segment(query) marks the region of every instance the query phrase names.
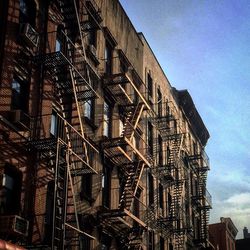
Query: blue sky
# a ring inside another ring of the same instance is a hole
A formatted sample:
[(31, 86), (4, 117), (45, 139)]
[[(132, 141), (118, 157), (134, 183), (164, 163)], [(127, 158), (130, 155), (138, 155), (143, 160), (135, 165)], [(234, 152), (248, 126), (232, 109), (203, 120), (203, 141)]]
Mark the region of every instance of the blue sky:
[(250, 0), (214, 0), (210, 1), (204, 0), (129, 0), (120, 1), (138, 32), (143, 32), (172, 85), (178, 89), (188, 89), (193, 98), (195, 104), (211, 135), (206, 150), (210, 158), (211, 170), (208, 177), (208, 188), (213, 197), (213, 207), (210, 218), (211, 223), (219, 222), (220, 217), (231, 217), (239, 232), (237, 238), (242, 238), (242, 230), (245, 225), (250, 229), (250, 89)]

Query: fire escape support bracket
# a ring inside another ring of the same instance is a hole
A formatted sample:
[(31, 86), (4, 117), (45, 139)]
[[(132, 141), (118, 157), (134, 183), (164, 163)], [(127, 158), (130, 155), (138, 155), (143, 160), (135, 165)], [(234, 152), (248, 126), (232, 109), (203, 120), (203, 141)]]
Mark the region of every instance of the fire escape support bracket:
[(145, 228), (147, 227), (147, 224), (142, 221), (132, 213), (130, 211), (125, 208), (123, 209), (125, 210), (123, 210), (126, 215), (130, 217), (137, 222), (142, 226)]
[(135, 124), (133, 126), (133, 130), (130, 137), (130, 141), (132, 142), (135, 131), (139, 123), (142, 113), (144, 109), (144, 105), (146, 104), (142, 104), (138, 115), (136, 119)]
[(135, 153), (136, 151), (136, 155), (137, 153), (138, 155), (147, 166), (151, 167), (151, 163), (144, 157), (138, 149), (136, 149), (136, 148), (133, 144), (128, 138), (124, 137), (125, 142), (132, 148)]
[(130, 78), (127, 74), (125, 74), (129, 81), (131, 85), (134, 89), (145, 105), (146, 106), (148, 110), (153, 112), (151, 107), (141, 93)]
[(138, 177), (137, 184), (136, 182), (134, 193), (133, 191), (133, 196), (135, 196), (138, 188), (141, 177), (142, 176), (145, 164), (146, 163), (142, 163), (142, 165), (139, 176)]

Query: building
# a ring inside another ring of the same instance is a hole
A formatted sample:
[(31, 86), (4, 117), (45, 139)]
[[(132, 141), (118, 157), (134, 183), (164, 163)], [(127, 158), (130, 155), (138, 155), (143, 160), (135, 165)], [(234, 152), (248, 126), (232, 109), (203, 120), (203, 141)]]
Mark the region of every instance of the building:
[(248, 231), (247, 227), (244, 227), (243, 232), (244, 239), (250, 238), (250, 233)]
[(21, 249), (163, 249), (172, 250), (205, 249), (208, 243), (208, 223), (211, 197), (206, 188), (206, 181), (209, 164), (205, 149), (209, 134), (187, 90), (177, 90), (171, 86), (143, 35), (137, 32), (117, 0), (54, 0), (50, 1), (28, 0), (9, 0), (0, 2), (1, 55), (0, 72), (0, 242), (6, 249), (16, 244)]
[(243, 232), (243, 234), (244, 238), (242, 239), (237, 239), (236, 242), (236, 250), (248, 250), (250, 245), (250, 233), (249, 235), (247, 227), (244, 227)]
[(236, 248), (235, 246), (236, 236), (238, 232), (237, 228), (235, 226), (230, 218), (226, 218), (222, 217), (220, 219), (220, 223), (210, 224), (209, 227), (209, 239), (215, 248), (215, 249), (224, 250), (235, 250)]

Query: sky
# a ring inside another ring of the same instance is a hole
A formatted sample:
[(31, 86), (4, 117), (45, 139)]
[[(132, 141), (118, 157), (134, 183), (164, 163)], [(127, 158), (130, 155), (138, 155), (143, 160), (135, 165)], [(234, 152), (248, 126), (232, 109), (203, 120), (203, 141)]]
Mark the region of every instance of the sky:
[(144, 34), (168, 78), (172, 86), (178, 89), (187, 89), (191, 95), (198, 111), (210, 133), (210, 138), (206, 147), (206, 151), (210, 159), (210, 168), (207, 187), (213, 198), (213, 208), (210, 213), (210, 223), (220, 222), (220, 217), (230, 217), (238, 230), (237, 238), (243, 238), (242, 230), (246, 225), (250, 229), (250, 89), (250, 0), (245, 0), (120, 0), (121, 3), (137, 31)]

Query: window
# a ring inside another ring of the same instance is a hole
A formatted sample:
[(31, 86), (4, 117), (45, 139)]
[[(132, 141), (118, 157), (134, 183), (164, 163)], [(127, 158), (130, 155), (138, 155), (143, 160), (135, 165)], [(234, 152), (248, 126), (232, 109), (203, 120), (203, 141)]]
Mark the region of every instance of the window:
[[(142, 191), (140, 187), (138, 187), (135, 197), (134, 202), (133, 214), (138, 218), (140, 218), (140, 199)], [(134, 220), (134, 226), (137, 226), (138, 225)]]
[(157, 92), (157, 96), (158, 110), (158, 116), (162, 116), (162, 95), (160, 90), (159, 88)]
[(163, 208), (163, 188), (162, 184), (159, 183), (159, 206), (162, 210)]
[(83, 234), (80, 234), (80, 238), (81, 244), (80, 244), (82, 248), (80, 249), (89, 250), (91, 249), (91, 246), (90, 237), (87, 236)]
[(89, 20), (91, 27), (88, 31), (88, 39), (89, 45), (94, 45), (92, 46), (96, 47), (97, 33), (97, 31), (94, 25), (95, 21), (94, 22), (93, 18), (90, 17), (90, 20)]
[(111, 237), (103, 232), (102, 231), (101, 238), (101, 248), (99, 249), (104, 250), (109, 250), (111, 245), (112, 239)]
[(174, 250), (173, 245), (172, 243), (169, 243), (169, 248), (168, 249), (170, 250)]
[(92, 98), (88, 100), (84, 103), (84, 116), (90, 120), (90, 121), (94, 122), (95, 113), (94, 115), (95, 107), (95, 103), (93, 98)]
[(22, 23), (28, 23), (35, 27), (36, 11), (36, 5), (34, 1), (32, 0), (20, 0), (20, 7), (19, 22)]
[(113, 49), (111, 45), (110, 45), (108, 41), (106, 41), (105, 50), (105, 72), (107, 75), (111, 75), (112, 73), (112, 59)]
[(149, 192), (148, 190), (149, 200), (149, 205), (154, 205), (154, 182), (153, 177), (151, 173), (148, 173), (148, 188)]
[(153, 96), (153, 81), (151, 76), (148, 72), (147, 74), (147, 78), (148, 88), (148, 96), (152, 98)]
[(14, 166), (8, 165), (6, 164), (2, 175), (0, 179), (0, 214), (6, 215), (15, 214), (19, 214), (20, 206), (21, 187), (22, 177), (22, 173), (15, 168)]
[(162, 139), (160, 135), (158, 135), (158, 146), (159, 144), (158, 157), (159, 157), (158, 160), (158, 165), (161, 166), (163, 165), (163, 144)]
[(103, 206), (110, 208), (111, 192), (111, 174), (112, 172), (110, 167), (105, 165), (104, 167), (104, 171), (102, 180), (102, 184), (103, 192), (102, 191), (103, 199)]
[(171, 151), (169, 147), (170, 146), (167, 146), (167, 150), (166, 155), (167, 164), (171, 164)]
[(45, 228), (44, 239), (44, 243), (49, 244), (51, 243), (52, 237), (53, 219), (53, 213), (54, 195), (55, 182), (53, 181), (49, 181), (47, 186), (46, 203), (45, 218), (45, 222), (44, 226)]
[(12, 109), (16, 109), (15, 110), (19, 109), (25, 112), (28, 112), (29, 96), (29, 88), (28, 83), (20, 80), (19, 78), (15, 77), (14, 78), (11, 85), (12, 90), (11, 105)]
[(82, 176), (81, 185), (81, 190), (80, 195), (82, 199), (86, 199), (86, 200), (91, 202), (92, 200), (92, 180), (93, 176), (92, 173), (87, 173)]
[(57, 52), (61, 52), (63, 51), (64, 39), (63, 30), (63, 26), (61, 25), (60, 24), (57, 28), (56, 38), (55, 51)]
[(108, 104), (105, 100), (104, 102), (104, 119), (103, 123), (104, 121), (103, 128), (103, 135), (109, 137), (111, 137), (112, 127), (111, 112), (111, 108), (110, 104)]
[(154, 250), (154, 232), (153, 231), (149, 231), (148, 234), (148, 238), (149, 236), (148, 241), (148, 249), (150, 250)]
[(153, 127), (151, 123), (149, 121), (148, 124), (148, 142), (149, 152), (151, 155), (152, 157), (153, 155)]
[(57, 112), (54, 110), (52, 110), (51, 118), (50, 131), (51, 135), (56, 136), (58, 135), (58, 131), (59, 119)]
[(160, 236), (160, 250), (164, 250), (165, 248), (165, 243), (164, 238)]
[(171, 206), (172, 202), (172, 197), (170, 193), (168, 193), (167, 200), (167, 212), (170, 217), (172, 216)]

